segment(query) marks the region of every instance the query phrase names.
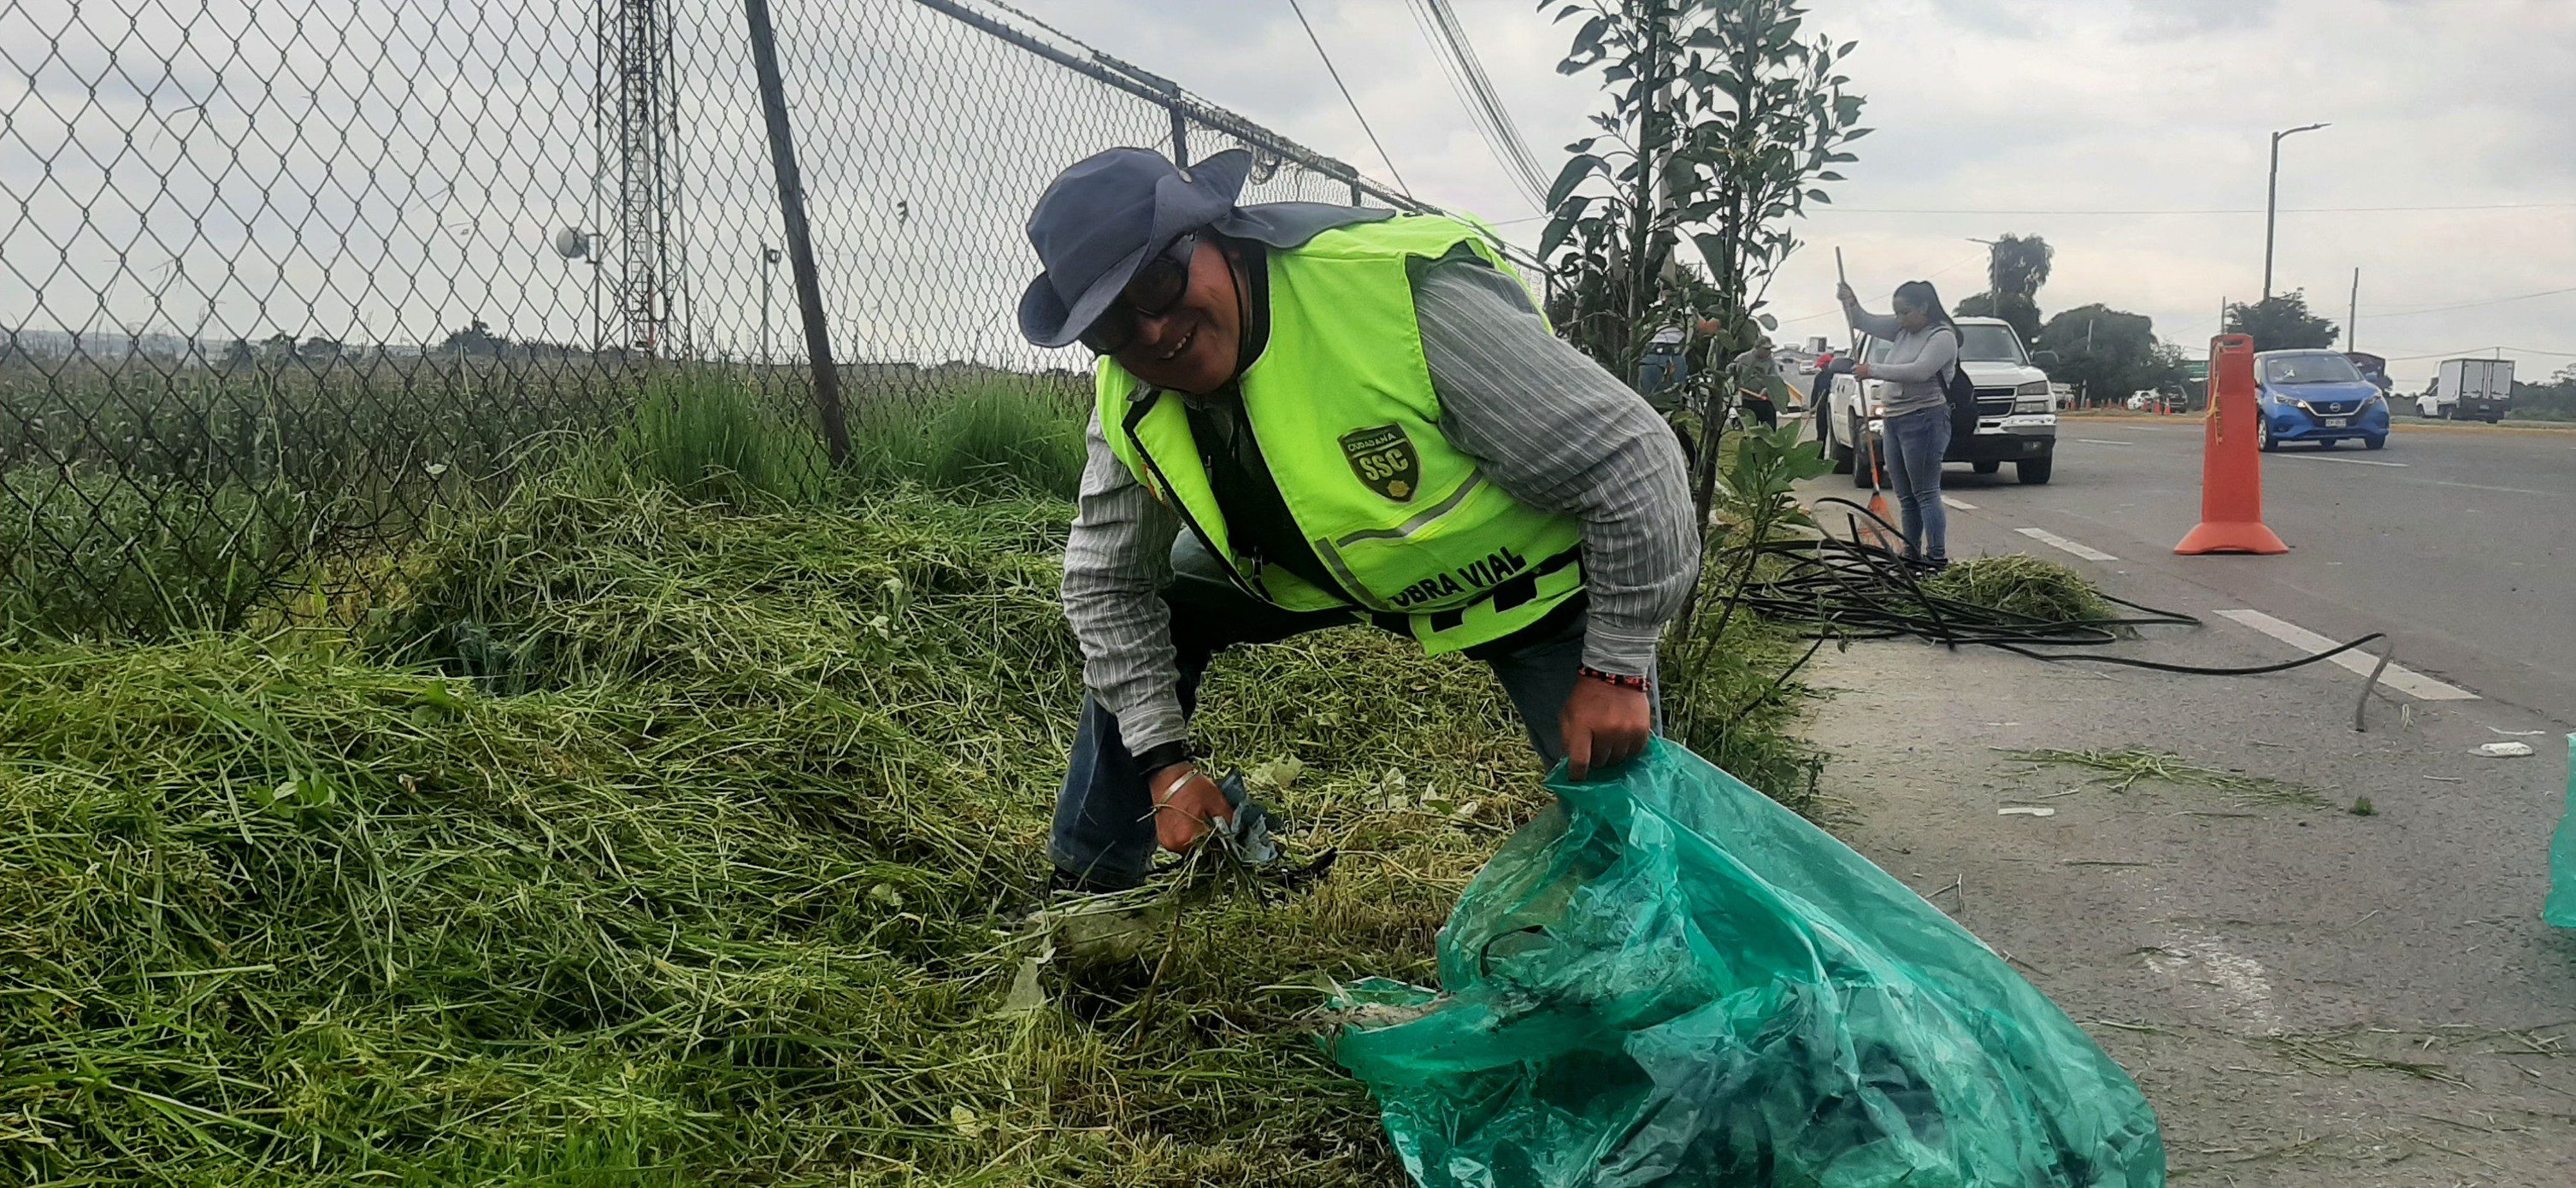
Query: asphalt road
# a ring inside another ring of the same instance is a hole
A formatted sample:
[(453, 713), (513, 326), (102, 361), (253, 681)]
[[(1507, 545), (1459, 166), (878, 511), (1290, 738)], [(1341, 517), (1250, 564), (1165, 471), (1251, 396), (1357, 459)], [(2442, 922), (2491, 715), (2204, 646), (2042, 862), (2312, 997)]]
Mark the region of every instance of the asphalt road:
[[(2386, 450), (2296, 451), (2263, 457), (2267, 521), (2294, 549), (2280, 557), (2175, 557), (2170, 549), (2198, 521), (2203, 425), (2181, 419), (2067, 420), (2050, 486), (1948, 468), (1952, 555), (2027, 552), (2068, 562), (2117, 595), (2199, 616), (2200, 628), (2153, 628), (2102, 653), (2207, 666), (2260, 665), (2382, 630), (2395, 660), (2365, 701), (2363, 675), (2325, 663), (2254, 677), (2188, 676), (1889, 640), (1823, 653), (1809, 679), (1826, 690), (1808, 730), (1832, 759), (1822, 784), (1835, 832), (2002, 952), (2137, 1075), (2161, 1115), (2178, 1183), (2275, 1188), (2558, 1188), (2576, 1181), (2576, 1059), (2564, 1045), (2576, 1012), (2576, 936), (2541, 924), (2550, 834), (2567, 802), (2566, 732), (2575, 726), (2576, 436), (2400, 425)], [(2083, 770), (2017, 760), (2029, 748), (2168, 751), (2200, 766), (2287, 781), (2307, 798), (2251, 798), (2152, 779), (2121, 791)], [(1834, 475), (1806, 494), (1852, 496), (1849, 479)], [(2482, 746), (2529, 745), (2524, 757), (2484, 757)]]
[[(2265, 520), (2293, 549), (2282, 557), (2177, 557), (2170, 549), (2198, 522), (2203, 445), (2201, 421), (2176, 418), (2064, 421), (2052, 483), (2021, 487), (2010, 470), (1982, 477), (1959, 465), (1947, 469), (1954, 555), (2027, 550), (2095, 569), (2110, 589), (2153, 602), (2156, 589), (2189, 591), (2201, 605), (2249, 609), (2338, 641), (2376, 630), (2389, 634), (2398, 664), (2562, 722), (2576, 711), (2576, 433), (2398, 425), (2386, 449), (2291, 447), (2262, 457)], [(2037, 529), (2116, 561), (2085, 560), (2023, 530)]]

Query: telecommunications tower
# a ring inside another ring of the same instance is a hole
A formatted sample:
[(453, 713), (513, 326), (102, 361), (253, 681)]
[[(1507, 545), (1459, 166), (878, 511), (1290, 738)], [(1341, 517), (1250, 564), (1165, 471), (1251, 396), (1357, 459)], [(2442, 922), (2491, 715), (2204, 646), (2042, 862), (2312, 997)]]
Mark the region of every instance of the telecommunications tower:
[(656, 357), (675, 348), (669, 334), (685, 283), (679, 217), (680, 194), (672, 159), (679, 135), (671, 65), (671, 28), (667, 0), (599, 0), (598, 56), (593, 106), (598, 157), (594, 183), (609, 208), (606, 238), (609, 308), (598, 310), (600, 340)]

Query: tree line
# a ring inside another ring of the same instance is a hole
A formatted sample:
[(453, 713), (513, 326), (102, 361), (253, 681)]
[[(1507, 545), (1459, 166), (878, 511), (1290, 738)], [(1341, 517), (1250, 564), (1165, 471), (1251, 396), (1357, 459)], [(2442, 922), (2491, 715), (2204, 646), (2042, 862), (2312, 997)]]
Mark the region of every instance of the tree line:
[[(1988, 287), (1955, 303), (1955, 316), (1993, 317), (2011, 324), (2026, 343), (2055, 353), (2059, 361), (2049, 368), (2053, 379), (2076, 386), (2093, 400), (2118, 400), (2135, 391), (2180, 391), (2190, 356), (2182, 345), (2160, 340), (2150, 316), (2095, 303), (2064, 310), (2043, 320), (2037, 296), (2053, 270), (2054, 248), (2040, 236), (2006, 233), (1989, 242)], [(2221, 333), (2252, 336), (2257, 350), (2332, 348), (2341, 333), (2339, 326), (2309, 310), (2304, 292), (2295, 290), (2255, 302), (2227, 304)]]

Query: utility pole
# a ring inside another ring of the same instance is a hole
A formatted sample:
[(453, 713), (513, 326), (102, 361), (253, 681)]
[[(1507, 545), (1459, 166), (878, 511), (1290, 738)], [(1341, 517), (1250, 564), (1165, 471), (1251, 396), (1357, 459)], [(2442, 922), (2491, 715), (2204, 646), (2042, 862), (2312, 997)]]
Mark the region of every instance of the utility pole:
[(743, 0), (750, 48), (770, 144), (775, 186), (781, 213), (784, 243), (797, 293), (813, 381), (813, 392), (828, 454), (835, 469), (848, 465), (850, 443), (811, 238), (803, 184), (790, 123), (768, 0)]
[(2360, 270), (2357, 266), (2354, 270), (2346, 329), (2347, 351), (2357, 350), (2357, 301)]
[(2280, 141), (2288, 135), (2320, 129), (2330, 125), (2323, 123), (2317, 123), (2271, 133), (2270, 168), (2266, 215), (2266, 239), (2262, 299), (2268, 301), (2272, 294), (2274, 245), (2276, 229)]

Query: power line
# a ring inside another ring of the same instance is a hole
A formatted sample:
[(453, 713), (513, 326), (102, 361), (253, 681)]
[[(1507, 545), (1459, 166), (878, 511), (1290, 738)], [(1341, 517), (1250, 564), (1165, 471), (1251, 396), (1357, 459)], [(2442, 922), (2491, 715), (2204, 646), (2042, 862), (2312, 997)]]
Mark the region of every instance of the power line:
[(1410, 193), (1412, 188), (1402, 177), (1387, 151), (1363, 113), (1303, 11), (1298, 0), (1287, 0), (1327, 68), (1328, 72), (1400, 189)]
[[(1953, 271), (1967, 264), (1987, 258), (1990, 253), (1980, 250), (1924, 275), (1921, 279), (1928, 281)], [(1839, 307), (1814, 313), (1781, 318), (1778, 323), (1784, 327), (1841, 313)]]
[(2382, 356), (2384, 361), (2393, 362), (2438, 358), (2475, 358), (2482, 352), (2576, 358), (2576, 351), (2557, 351), (2509, 346), (2481, 346), (2448, 351), (2394, 356)]
[[(2262, 214), (2262, 208), (2070, 209), (1944, 208), (1876, 208), (1833, 205), (1818, 209), (1825, 213), (1917, 214), (1934, 215), (2030, 216), (2047, 215), (2092, 216), (2196, 216)], [(2279, 213), (2358, 213), (2447, 212), (2485, 210), (2556, 209), (2576, 208), (2576, 202), (2481, 204), (2408, 206), (2335, 206), (2280, 209)]]
[(2576, 292), (2576, 286), (2518, 295), (2475, 301), (2418, 308), (2400, 308), (2374, 314), (2381, 318), (2403, 317), (2488, 306)]
[(1470, 84), (1455, 59), (1455, 51), (1447, 48), (1427, 13), (1423, 0), (1409, 0), (1408, 8), (1425, 43), (1439, 63), (1462, 112), (1468, 115), (1493, 159), (1508, 180), (1535, 208), (1543, 196), (1522, 174), (1500, 135), (1488, 122), (1486, 114), (1478, 107)]
[[(1808, 214), (1853, 213), (1907, 215), (2043, 216), (2201, 216), (2262, 214), (2262, 208), (2072, 209), (1958, 208), (1876, 208), (1833, 205), (1811, 209)], [(2280, 213), (2370, 213), (2449, 212), (2491, 210), (2564, 209), (2576, 208), (2576, 203), (2509, 203), (2467, 205), (2281, 208)], [(1522, 219), (1506, 220), (1496, 225), (1532, 221), (1549, 216), (1540, 215)]]
[(1472, 99), (1471, 108), (1481, 115), (1481, 125), (1488, 129), (1535, 205), (1543, 202), (1547, 179), (1474, 49), (1472, 41), (1447, 0), (1416, 0), (1419, 9), (1429, 15), (1429, 22), (1463, 74)]
[(1414, 16), (1414, 26), (1440, 62), (1440, 75), (1445, 75), (1458, 102), (1502, 173), (1533, 207), (1546, 202), (1546, 183), (1538, 179), (1538, 167), (1503, 113), (1488, 107), (1472, 73), (1479, 69), (1472, 47), (1455, 40), (1432, 11), (1433, 0), (1410, 0), (1406, 5)]

